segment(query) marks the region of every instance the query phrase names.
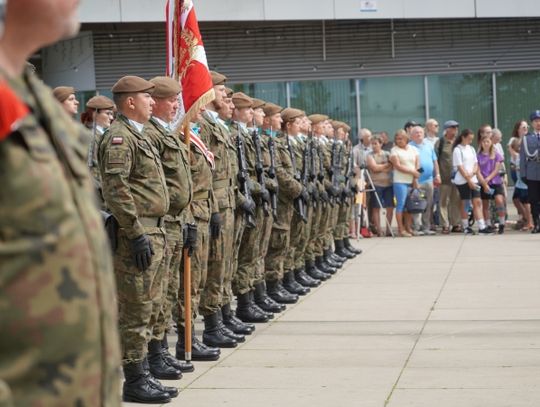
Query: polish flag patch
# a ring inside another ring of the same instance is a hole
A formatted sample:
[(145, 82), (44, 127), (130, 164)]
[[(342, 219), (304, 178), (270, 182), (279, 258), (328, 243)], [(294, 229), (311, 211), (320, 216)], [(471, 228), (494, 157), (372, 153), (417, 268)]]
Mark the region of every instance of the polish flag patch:
[(124, 144), (123, 143), (123, 137), (119, 136), (115, 136), (117, 137), (112, 137), (112, 139), (111, 143), (114, 145)]

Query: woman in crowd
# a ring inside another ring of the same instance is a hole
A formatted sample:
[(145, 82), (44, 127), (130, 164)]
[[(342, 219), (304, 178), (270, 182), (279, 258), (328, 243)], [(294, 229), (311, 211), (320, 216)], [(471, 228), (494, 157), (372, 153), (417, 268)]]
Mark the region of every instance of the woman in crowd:
[(472, 201), (473, 213), (474, 218), (478, 225), (480, 233), (490, 233), (485, 223), (482, 212), (482, 205), (480, 197), (480, 191), (481, 187), (478, 184), (477, 171), (478, 173), (478, 163), (476, 153), (474, 149), (471, 145), (474, 138), (474, 131), (465, 128), (455, 140), (453, 146), (453, 166), (455, 170), (454, 183), (458, 190), (461, 200), (460, 204), (462, 225), (465, 234), (475, 234), (468, 223), (468, 214), (466, 208), (466, 201)]
[(499, 223), (498, 230), (499, 235), (504, 233), (506, 212), (504, 204), (504, 195), (503, 180), (500, 173), (502, 164), (504, 159), (495, 148), (490, 135), (485, 135), (480, 139), (479, 150), (477, 155), (478, 167), (478, 179), (482, 189), (480, 194), (482, 202), (483, 216), (487, 223), (490, 231), (494, 231), (489, 221), (490, 217), (489, 212), (489, 205), (491, 200), (494, 200)]
[(522, 231), (531, 231), (534, 227), (532, 219), (531, 208), (528, 199), (528, 188), (526, 183), (522, 179), (520, 173), (520, 152), (522, 141), (522, 137), (520, 138), (513, 138), (509, 147), (511, 151), (515, 151), (518, 155), (514, 159), (515, 178), (513, 200), (516, 205), (516, 208), (521, 208), (521, 213), (520, 211), (521, 218), (518, 222), (518, 228)]
[(375, 191), (371, 195), (371, 199), (372, 217), (375, 228), (379, 237), (384, 236), (380, 223), (380, 206), (379, 201), (383, 205), (386, 211), (386, 236), (392, 235), (389, 226), (392, 221), (394, 204), (393, 199), (392, 174), (392, 165), (390, 162), (390, 153), (382, 149), (383, 141), (380, 135), (374, 135), (371, 141), (372, 151), (367, 158), (367, 166), (369, 170)]
[[(515, 123), (512, 131), (512, 135), (508, 143), (508, 150), (510, 157), (510, 176), (515, 186), (518, 181), (517, 172), (517, 168), (519, 165), (519, 151), (523, 137), (527, 134), (529, 127), (527, 122), (522, 118)], [(513, 194), (512, 199), (520, 218), (516, 224), (516, 229), (523, 229), (527, 230), (527, 226), (528, 224), (526, 218), (531, 213), (526, 213), (522, 202), (522, 198), (519, 194), (518, 188), (516, 187)], [(526, 188), (526, 185), (522, 180), (521, 182)]]
[(418, 172), (419, 162), (418, 151), (413, 147), (408, 145), (408, 135), (405, 131), (400, 129), (396, 133), (394, 138), (395, 144), (390, 153), (390, 161), (393, 167), (393, 190), (396, 201), (396, 217), (399, 235), (403, 237), (412, 237), (412, 220), (411, 215), (405, 212), (405, 204), (408, 193), (411, 187), (417, 187), (417, 180), (421, 174)]

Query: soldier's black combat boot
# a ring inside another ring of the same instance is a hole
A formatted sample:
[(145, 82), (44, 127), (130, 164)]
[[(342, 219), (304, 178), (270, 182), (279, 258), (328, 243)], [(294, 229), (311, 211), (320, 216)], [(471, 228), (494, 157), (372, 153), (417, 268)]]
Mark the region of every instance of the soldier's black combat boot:
[(279, 303), (286, 304), (292, 304), (297, 302), (299, 297), (295, 294), (291, 293), (283, 287), (280, 281), (267, 281), (267, 292), (270, 297), (275, 301)]
[[(195, 337), (192, 329), (192, 339), (191, 356), (191, 360), (196, 361), (215, 361), (219, 359), (220, 353), (220, 348), (209, 347), (202, 343), (199, 339)], [(176, 358), (181, 360), (185, 360), (185, 343), (184, 328), (180, 325), (178, 325), (178, 341), (176, 345)]]
[(223, 318), (223, 322), (225, 326), (235, 333), (239, 334), (248, 335), (252, 333), (255, 329), (255, 326), (252, 324), (245, 323), (236, 317), (232, 311), (229, 303), (224, 305), (223, 305), (221, 309)]
[(164, 385), (156, 378), (151, 374), (147, 356), (143, 361), (142, 365), (144, 370), (144, 373), (150, 383), (154, 385), (154, 387), (169, 394), (170, 397), (173, 398), (177, 397), (179, 393), (178, 388)]
[(218, 325), (221, 332), (224, 335), (235, 340), (236, 342), (241, 343), (245, 342), (245, 336), (242, 334), (238, 334), (234, 332), (227, 327), (226, 326), (223, 321), (223, 317), (220, 309), (217, 313), (218, 317)]
[(306, 272), (309, 276), (313, 278), (321, 281), (325, 281), (332, 277), (328, 274), (323, 272), (316, 267), (314, 262), (312, 261), (307, 261), (306, 264)]
[(534, 217), (533, 222), (534, 222), (534, 226), (531, 232), (532, 234), (536, 234), (540, 233), (540, 216), (538, 217)]
[(324, 257), (322, 256), (317, 256), (315, 262), (316, 267), (320, 270), (328, 274), (335, 274), (337, 271), (337, 269), (331, 266), (326, 262), (324, 261)]
[(274, 317), (274, 313), (265, 311), (261, 308), (255, 303), (255, 297), (254, 290), (251, 290), (249, 294), (250, 303), (250, 307), (256, 312), (262, 313), (268, 317), (268, 319), (273, 319)]
[(159, 389), (148, 377), (145, 373), (142, 363), (131, 363), (123, 366), (125, 380), (123, 384), (122, 399), (126, 402), (133, 402), (151, 404), (156, 404), (167, 403), (171, 401), (170, 395), (165, 391)]
[(311, 277), (307, 274), (306, 273), (304, 268), (300, 268), (295, 270), (294, 273), (295, 278), (298, 283), (306, 287), (316, 287), (320, 285), (321, 281), (317, 279), (315, 279)]
[(188, 364), (181, 361), (175, 358), (169, 351), (169, 347), (168, 343), (167, 334), (165, 333), (163, 338), (161, 342), (163, 358), (166, 363), (171, 366), (178, 370), (179, 370), (183, 373), (193, 372), (195, 370), (193, 364)]
[(344, 262), (348, 260), (348, 258), (340, 256), (330, 248), (329, 248), (325, 250), (325, 256), (329, 256), (327, 258), (334, 260), (334, 261), (342, 264), (342, 266)]
[(283, 283), (283, 287), (288, 291), (293, 294), (297, 294), (303, 296), (310, 292), (310, 288), (305, 287), (300, 284), (295, 280), (293, 271), (288, 271), (284, 273)]
[(251, 304), (250, 292), (238, 295), (237, 300), (237, 304), (236, 315), (240, 320), (244, 322), (255, 323), (264, 323), (269, 321), (268, 316), (264, 313), (257, 311)]
[(202, 337), (203, 341), (205, 345), (217, 347), (222, 348), (233, 348), (237, 346), (237, 341), (223, 334), (220, 328), (218, 315), (215, 313), (204, 317), (204, 329)]
[(263, 311), (274, 313), (279, 313), (287, 308), (284, 304), (279, 304), (267, 295), (266, 289), (265, 282), (261, 282), (256, 284), (255, 285), (254, 298), (255, 304), (259, 306)]
[(362, 250), (357, 248), (353, 246), (348, 237), (343, 239), (344, 244), (346, 249), (353, 253), (357, 254), (361, 254), (362, 252)]
[(336, 248), (335, 253), (340, 256), (346, 258), (351, 259), (355, 257), (356, 255), (346, 250), (343, 244), (343, 240), (334, 240), (335, 248)]
[(148, 361), (150, 372), (152, 376), (158, 379), (171, 380), (179, 380), (182, 376), (181, 371), (171, 366), (165, 362), (162, 350), (161, 341), (155, 340), (151, 340), (148, 344)]

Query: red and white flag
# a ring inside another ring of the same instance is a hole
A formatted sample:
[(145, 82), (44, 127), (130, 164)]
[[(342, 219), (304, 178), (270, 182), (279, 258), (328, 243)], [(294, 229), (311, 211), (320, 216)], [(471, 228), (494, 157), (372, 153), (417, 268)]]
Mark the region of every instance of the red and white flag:
[(182, 99), (185, 115), (182, 119), (183, 126), (193, 119), (201, 108), (212, 101), (215, 96), (211, 76), (209, 72), (206, 55), (193, 4), (193, 0), (168, 0), (166, 6), (167, 44), (167, 75), (174, 78), (178, 79), (182, 87)]
[(15, 131), (19, 125), (20, 121), (24, 119), (30, 112), (29, 108), (22, 101), (8, 85), (6, 81), (0, 78), (0, 141), (8, 137), (11, 133)]

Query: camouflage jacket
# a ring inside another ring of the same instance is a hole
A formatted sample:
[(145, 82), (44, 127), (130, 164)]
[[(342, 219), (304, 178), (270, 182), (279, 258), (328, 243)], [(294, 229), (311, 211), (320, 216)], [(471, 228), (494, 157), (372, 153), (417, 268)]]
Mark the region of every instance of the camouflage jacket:
[(214, 155), (215, 164), (215, 168), (213, 172), (213, 189), (215, 198), (220, 209), (227, 208), (235, 208), (234, 190), (236, 185), (232, 181), (232, 175), (233, 168), (229, 151), (230, 145), (230, 132), (207, 112), (203, 115), (200, 136), (202, 140), (204, 140), (207, 146)]
[[(92, 179), (87, 164), (89, 142), (86, 131), (66, 115), (48, 88), (33, 74), (27, 73), (11, 82), (11, 86), (32, 111), (8, 138), (0, 142), (0, 256), (0, 328), (0, 405), (31, 406), (120, 406), (119, 381), (120, 354), (112, 260), (100, 213), (97, 209)], [(6, 393), (8, 388), (12, 394), (11, 404)]]
[(128, 238), (133, 239), (145, 233), (145, 229), (138, 217), (158, 218), (166, 215), (169, 209), (169, 196), (159, 153), (147, 137), (137, 131), (123, 115), (119, 115), (105, 134), (100, 145), (98, 159), (102, 181), (103, 196), (107, 207), (118, 221), (120, 227), (124, 229)]
[(155, 118), (151, 118), (144, 128), (144, 134), (152, 143), (159, 153), (169, 193), (170, 203), (168, 214), (173, 217), (178, 217), (183, 210), (189, 205), (192, 199), (193, 192), (193, 188), (189, 164), (187, 147), (180, 140), (161, 125)]

